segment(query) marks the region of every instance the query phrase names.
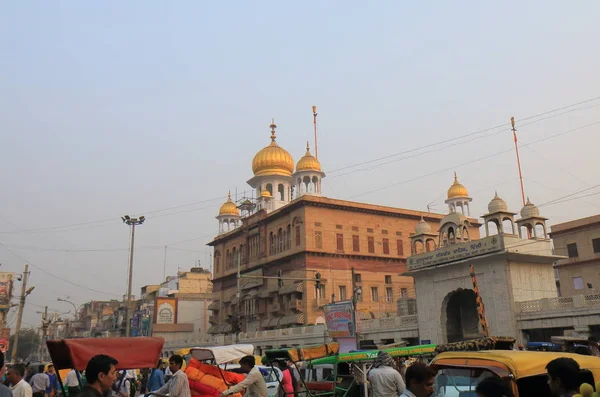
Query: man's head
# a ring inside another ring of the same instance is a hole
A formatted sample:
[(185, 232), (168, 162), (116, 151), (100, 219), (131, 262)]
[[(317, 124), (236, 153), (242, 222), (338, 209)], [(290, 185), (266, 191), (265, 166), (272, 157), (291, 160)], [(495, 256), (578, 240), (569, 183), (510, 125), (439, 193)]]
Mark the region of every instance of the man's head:
[(9, 382), (10, 384), (15, 385), (20, 382), (23, 378), (25, 373), (25, 366), (22, 364), (16, 364), (10, 366), (7, 371), (6, 378)]
[(55, 371), (55, 369), (53, 365), (51, 364), (49, 364), (47, 370), (47, 372), (53, 374)]
[(38, 373), (44, 373), (45, 367), (45, 366), (46, 365), (42, 364), (38, 366)]
[(394, 361), (390, 354), (386, 352), (382, 351), (379, 351), (375, 360), (374, 365), (375, 368), (382, 367), (380, 366), (394, 367)]
[(405, 377), (406, 379), (406, 388), (412, 392), (417, 397), (428, 397), (432, 395), (434, 391), (434, 382), (436, 373), (432, 368), (420, 363), (415, 363), (408, 367)]
[(112, 357), (100, 354), (93, 357), (88, 363), (86, 369), (86, 377), (88, 384), (104, 392), (111, 390), (112, 385), (116, 379), (116, 366), (119, 362)]
[(164, 364), (163, 360), (159, 360), (157, 363), (156, 368), (158, 369), (162, 369), (160, 370), (164, 369)]
[(240, 366), (241, 369), (243, 373), (249, 373), (255, 365), (255, 357), (250, 355), (242, 357), (239, 362)]
[(562, 357), (553, 360), (548, 363), (546, 367), (548, 374), (548, 382), (552, 395), (559, 396), (567, 392), (577, 391), (581, 383), (580, 380), (580, 368), (578, 363), (570, 358)]
[(174, 374), (179, 370), (180, 370), (183, 364), (183, 357), (179, 355), (174, 355), (170, 357), (169, 362), (169, 367), (172, 373)]
[(491, 376), (486, 378), (479, 383), (476, 387), (476, 393), (478, 397), (513, 397), (514, 395), (509, 384), (501, 378), (495, 376)]

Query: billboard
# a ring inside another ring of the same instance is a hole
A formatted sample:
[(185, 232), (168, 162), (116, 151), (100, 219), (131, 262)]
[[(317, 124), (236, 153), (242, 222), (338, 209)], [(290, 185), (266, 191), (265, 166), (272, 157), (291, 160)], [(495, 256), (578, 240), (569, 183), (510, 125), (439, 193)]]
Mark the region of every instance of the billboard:
[(336, 303), (323, 306), (325, 314), (327, 328), (329, 336), (335, 338), (354, 338), (357, 332), (356, 327), (355, 314), (352, 301), (342, 301)]
[(4, 311), (9, 309), (12, 290), (12, 282), (14, 273), (10, 272), (0, 272), (0, 310)]
[(154, 319), (154, 324), (177, 324), (177, 298), (163, 297), (157, 297), (155, 302)]

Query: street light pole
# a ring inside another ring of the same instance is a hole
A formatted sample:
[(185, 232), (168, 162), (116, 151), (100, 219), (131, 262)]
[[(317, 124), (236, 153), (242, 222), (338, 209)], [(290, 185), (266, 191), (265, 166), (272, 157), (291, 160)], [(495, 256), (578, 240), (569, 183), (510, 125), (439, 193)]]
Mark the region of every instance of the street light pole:
[(127, 215), (122, 217), (123, 222), (131, 227), (130, 257), (129, 260), (128, 286), (127, 295), (125, 316), (126, 324), (126, 331), (125, 335), (126, 337), (130, 336), (130, 316), (131, 312), (130, 308), (131, 302), (132, 285), (133, 267), (134, 244), (135, 232), (135, 226), (143, 224), (145, 220), (145, 216), (141, 216), (138, 218), (132, 218)]
[(25, 269), (24, 269), (20, 300), (19, 302), (17, 322), (15, 332), (15, 337), (13, 343), (14, 345), (12, 351), (11, 357), (11, 361), (15, 361), (17, 357), (18, 349), (19, 334), (21, 326), (24, 306), (25, 306), (26, 296), (30, 294), (33, 291), (34, 287), (27, 288), (27, 282), (29, 273), (28, 268), (28, 264), (25, 264)]
[(357, 312), (358, 296), (363, 293), (361, 287), (356, 285), (355, 268), (353, 267), (351, 268), (352, 286), (352, 299), (354, 324), (354, 329), (356, 340), (356, 348), (360, 350), (360, 341), (358, 333), (357, 318)]

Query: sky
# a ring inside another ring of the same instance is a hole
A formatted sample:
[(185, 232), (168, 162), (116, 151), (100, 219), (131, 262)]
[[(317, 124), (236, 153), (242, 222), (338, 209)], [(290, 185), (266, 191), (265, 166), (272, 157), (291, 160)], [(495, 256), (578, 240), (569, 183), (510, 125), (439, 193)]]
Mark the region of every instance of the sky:
[[(159, 283), (163, 277), (166, 250), (167, 275), (198, 265), (210, 267), (210, 251), (206, 245), (217, 232), (217, 210), (230, 191), (239, 198), (249, 189), (252, 156), (269, 142), (271, 117), (276, 119), (278, 143), (299, 160), (312, 136), (312, 105), (318, 106), (319, 158), (327, 174), (322, 187), (325, 196), (413, 209), (446, 212), (444, 200), (455, 170), (473, 198), (471, 214), (483, 215), (496, 190), (516, 213), (522, 207), (510, 117), (515, 116), (526, 193), (534, 204), (544, 204), (579, 191), (583, 193), (539, 207), (551, 224), (600, 213), (598, 180), (600, 132), (599, 2), (435, 2), (364, 1), (286, 2), (216, 2), (183, 0), (175, 2), (35, 1), (5, 2), (0, 13), (0, 238), (0, 270), (21, 273), (25, 263), (30, 263), (30, 285), (36, 286), (25, 309), (24, 326), (39, 326), (41, 309), (47, 304), (52, 312), (74, 311), (71, 305), (56, 300), (66, 298), (78, 305), (90, 300), (118, 298), (126, 293), (130, 229), (121, 222), (121, 215), (146, 216), (146, 223), (136, 229), (134, 293), (143, 285)], [(13, 309), (7, 318), (13, 327), (16, 316)]]

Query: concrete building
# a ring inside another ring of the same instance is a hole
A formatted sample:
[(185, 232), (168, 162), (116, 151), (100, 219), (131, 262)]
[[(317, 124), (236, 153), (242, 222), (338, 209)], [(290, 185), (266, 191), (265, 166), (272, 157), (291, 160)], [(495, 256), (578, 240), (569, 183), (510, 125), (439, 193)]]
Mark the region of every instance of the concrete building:
[[(421, 342), (440, 343), (452, 342), (479, 337), (482, 331), (470, 268), (474, 266), (479, 292), (485, 306), (485, 312), (491, 335), (516, 336), (519, 341), (523, 341), (525, 336), (518, 324), (519, 302), (553, 298), (557, 297), (552, 264), (561, 257), (554, 256), (546, 230), (546, 219), (540, 216), (538, 208), (529, 201), (520, 212), (520, 219), (514, 220), (515, 213), (508, 210), (507, 203), (496, 194), (488, 206), (488, 213), (483, 216), (487, 236), (481, 239), (467, 233), (471, 222), (465, 216), (466, 203), (471, 200), (466, 189), (456, 186), (456, 181), (448, 192), (449, 213), (441, 220), (437, 234), (438, 248), (433, 251), (411, 256), (408, 260), (408, 272), (415, 280), (418, 314), (418, 334)], [(426, 230), (430, 232), (431, 228), (420, 224), (412, 243), (423, 240), (421, 231)]]
[[(241, 332), (252, 332), (325, 323), (322, 305), (333, 301), (352, 299), (354, 286), (360, 289), (358, 313), (362, 320), (396, 316), (401, 298), (415, 298), (413, 278), (399, 275), (406, 267), (406, 259), (411, 250), (409, 239), (419, 223), (441, 221), (443, 215), (322, 197), (322, 181), (325, 176), (318, 159), (311, 154), (308, 146), (305, 154), (295, 166), (292, 156), (276, 143), (275, 124), (271, 124), (271, 143), (256, 154), (252, 163), (253, 176), (248, 182), (256, 194), (256, 199), (244, 198), (237, 204), (229, 197), (221, 207), (218, 216), (218, 236), (208, 244), (214, 248), (213, 301), (210, 334), (232, 333), (238, 318)], [(468, 217), (468, 198), (461, 198), (459, 193), (452, 195), (452, 205), (465, 209), (468, 226), (460, 232), (478, 239), (480, 226), (476, 219)], [(424, 246), (416, 244), (413, 249), (419, 252), (435, 249), (436, 244), (427, 238), (427, 230), (422, 230)], [(241, 275), (239, 292), (236, 275), (239, 268)], [(319, 287), (314, 280), (318, 274), (321, 278)], [(352, 281), (352, 267), (356, 273)]]
[(552, 226), (550, 234), (553, 240), (556, 253), (567, 258), (558, 261), (555, 265), (558, 281), (557, 285), (561, 295), (566, 297), (598, 293), (600, 286), (600, 215), (592, 216), (563, 223)]
[(153, 297), (154, 301), (152, 305), (152, 320), (151, 335), (157, 337), (163, 337), (166, 341), (202, 338), (206, 336), (209, 326), (209, 307), (212, 296), (212, 285), (210, 272), (198, 267), (186, 272), (179, 272), (176, 278), (170, 278), (158, 288), (154, 286), (145, 286), (142, 292), (143, 302), (140, 306), (146, 304), (150, 307), (147, 302)]

